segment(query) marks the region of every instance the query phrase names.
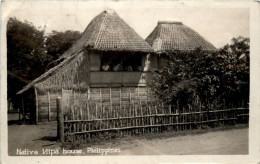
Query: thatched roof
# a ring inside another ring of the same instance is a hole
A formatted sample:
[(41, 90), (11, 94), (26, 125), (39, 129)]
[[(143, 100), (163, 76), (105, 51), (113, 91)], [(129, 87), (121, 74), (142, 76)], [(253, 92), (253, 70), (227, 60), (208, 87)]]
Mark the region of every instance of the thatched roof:
[(150, 35), (146, 38), (146, 40), (153, 48), (156, 52), (162, 52), (179, 50), (180, 51), (188, 51), (195, 50), (199, 48), (201, 48), (201, 50), (211, 51), (215, 51), (216, 49), (212, 44), (207, 41), (200, 35), (196, 32), (190, 28), (186, 26), (181, 22), (167, 21), (159, 21), (157, 25)]
[(148, 52), (152, 52), (153, 50), (150, 45), (146, 42), (122, 19), (118, 15), (115, 11), (109, 10), (111, 11), (105, 10), (100, 14), (95, 17), (89, 24), (83, 33), (81, 38), (76, 42), (74, 44), (69, 50), (62, 55), (62, 58), (65, 58), (69, 56), (79, 49), (82, 48), (86, 48), (98, 50), (109, 51), (107, 50), (116, 51), (131, 51)]
[(72, 45), (72, 47), (63, 54), (60, 59), (65, 58), (61, 63), (34, 80), (16, 94), (20, 94), (26, 91), (30, 88), (34, 86), (43, 90), (48, 89), (52, 89), (57, 90), (63, 88), (78, 88), (76, 89), (87, 87), (88, 79), (88, 68), (89, 63), (85, 56), (79, 53), (86, 49), (90, 50), (91, 49), (95, 50), (108, 51), (120, 51), (143, 52), (153, 52), (152, 47), (139, 36), (124, 20), (120, 18), (116, 12), (112, 11), (104, 11), (94, 18), (87, 27), (83, 33), (80, 39)]
[[(74, 55), (67, 58), (59, 64), (46, 72), (39, 77), (37, 78), (27, 85), (21, 90), (17, 92), (17, 94), (21, 94), (26, 91), (32, 87), (37, 86), (37, 87), (43, 89), (41, 90), (51, 89), (58, 90), (62, 88), (72, 88), (76, 85), (83, 85), (79, 83), (84, 83), (83, 86), (86, 86), (87, 80), (83, 80), (82, 81), (82, 76), (85, 76), (87, 71), (89, 71), (85, 68), (79, 68), (82, 67), (88, 67), (88, 62), (87, 64), (85, 59), (83, 63), (83, 58), (87, 56), (82, 54), (83, 50), (81, 49)], [(88, 78), (87, 76), (83, 78)], [(77, 80), (76, 82), (74, 81)], [(79, 87), (81, 86), (76, 86)]]

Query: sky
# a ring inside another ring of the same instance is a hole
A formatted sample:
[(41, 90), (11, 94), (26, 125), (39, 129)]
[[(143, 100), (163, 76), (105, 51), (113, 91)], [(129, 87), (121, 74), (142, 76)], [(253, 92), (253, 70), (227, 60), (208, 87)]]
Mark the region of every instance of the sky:
[(196, 31), (208, 41), (212, 43), (215, 47), (219, 48), (230, 42), (231, 38), (240, 36), (249, 37), (250, 11), (246, 6), (241, 5), (225, 5), (225, 3), (198, 3), (180, 2), (158, 1), (104, 1), (53, 1), (24, 1), (6, 5), (3, 17), (6, 21), (10, 17), (15, 17), (22, 21), (27, 20), (41, 30), (46, 25), (46, 35), (50, 34), (52, 30), (61, 31), (72, 30), (83, 31), (94, 17), (106, 9), (114, 9), (122, 19), (123, 19), (144, 39), (150, 34), (160, 20), (174, 20), (179, 21)]

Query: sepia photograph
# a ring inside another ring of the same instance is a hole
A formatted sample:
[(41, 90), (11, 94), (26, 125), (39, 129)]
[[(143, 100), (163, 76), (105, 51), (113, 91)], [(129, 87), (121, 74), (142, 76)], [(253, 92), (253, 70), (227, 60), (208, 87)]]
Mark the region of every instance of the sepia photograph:
[(252, 27), (251, 26), (252, 14), (250, 6), (233, 2), (232, 5), (223, 3), (211, 3), (204, 5), (197, 3), (178, 3), (163, 1), (53, 1), (16, 1), (7, 3), (3, 1), (2, 22), (6, 45), (6, 96), (5, 100), (6, 108), (2, 108), (1, 118), (6, 124), (6, 136), (7, 153), (8, 157), (31, 156), (93, 156), (97, 157), (110, 156), (114, 157), (123, 156), (193, 155), (250, 155), (249, 143), (251, 142), (249, 134), (252, 102), (250, 90), (252, 57), (251, 46)]

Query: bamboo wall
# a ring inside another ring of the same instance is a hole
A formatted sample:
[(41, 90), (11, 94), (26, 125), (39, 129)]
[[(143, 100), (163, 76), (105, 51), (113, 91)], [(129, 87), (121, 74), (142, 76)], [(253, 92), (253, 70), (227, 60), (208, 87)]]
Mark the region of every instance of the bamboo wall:
[[(56, 121), (57, 119), (57, 111), (56, 98), (59, 96), (61, 96), (61, 93), (57, 92), (49, 92), (51, 91), (44, 92), (40, 92), (38, 91), (36, 96), (37, 96), (37, 102), (36, 108), (38, 105), (38, 115), (39, 116), (35, 117), (39, 119), (35, 121), (39, 123), (41, 122)], [(37, 116), (37, 113), (36, 114)]]
[(104, 106), (125, 106), (134, 103), (139, 103), (139, 101), (142, 103), (144, 103), (150, 100), (150, 97), (149, 92), (147, 87), (141, 87), (138, 86), (134, 87), (117, 87), (95, 88), (90, 88), (90, 103), (93, 103)]
[(128, 106), (131, 104), (137, 104), (141, 103), (141, 104), (145, 103), (150, 100), (149, 92), (147, 87), (134, 87), (102, 87), (90, 88), (89, 93), (87, 90), (81, 91), (83, 90), (69, 90), (55, 91), (57, 92), (51, 91), (42, 91), (36, 90), (36, 109), (36, 120), (37, 123), (53, 121), (57, 121), (57, 109), (56, 98), (60, 96), (64, 97), (62, 103), (65, 114), (72, 106), (76, 108), (86, 108), (88, 97), (90, 105), (96, 104), (103, 107), (117, 107)]

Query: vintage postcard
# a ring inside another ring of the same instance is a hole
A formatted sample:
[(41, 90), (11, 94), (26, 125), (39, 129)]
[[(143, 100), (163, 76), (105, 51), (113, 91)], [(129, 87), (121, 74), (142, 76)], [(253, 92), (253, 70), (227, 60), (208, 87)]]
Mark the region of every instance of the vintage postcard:
[(260, 163), (260, 158), (260, 96), (258, 87), (260, 80), (260, 13), (259, 2), (249, 1), (233, 2), (215, 1), (84, 1), (20, 1), (2, 1), (1, 38), (1, 163), (81, 163), (85, 161), (91, 163), (176, 163), (194, 162), (221, 163)]

